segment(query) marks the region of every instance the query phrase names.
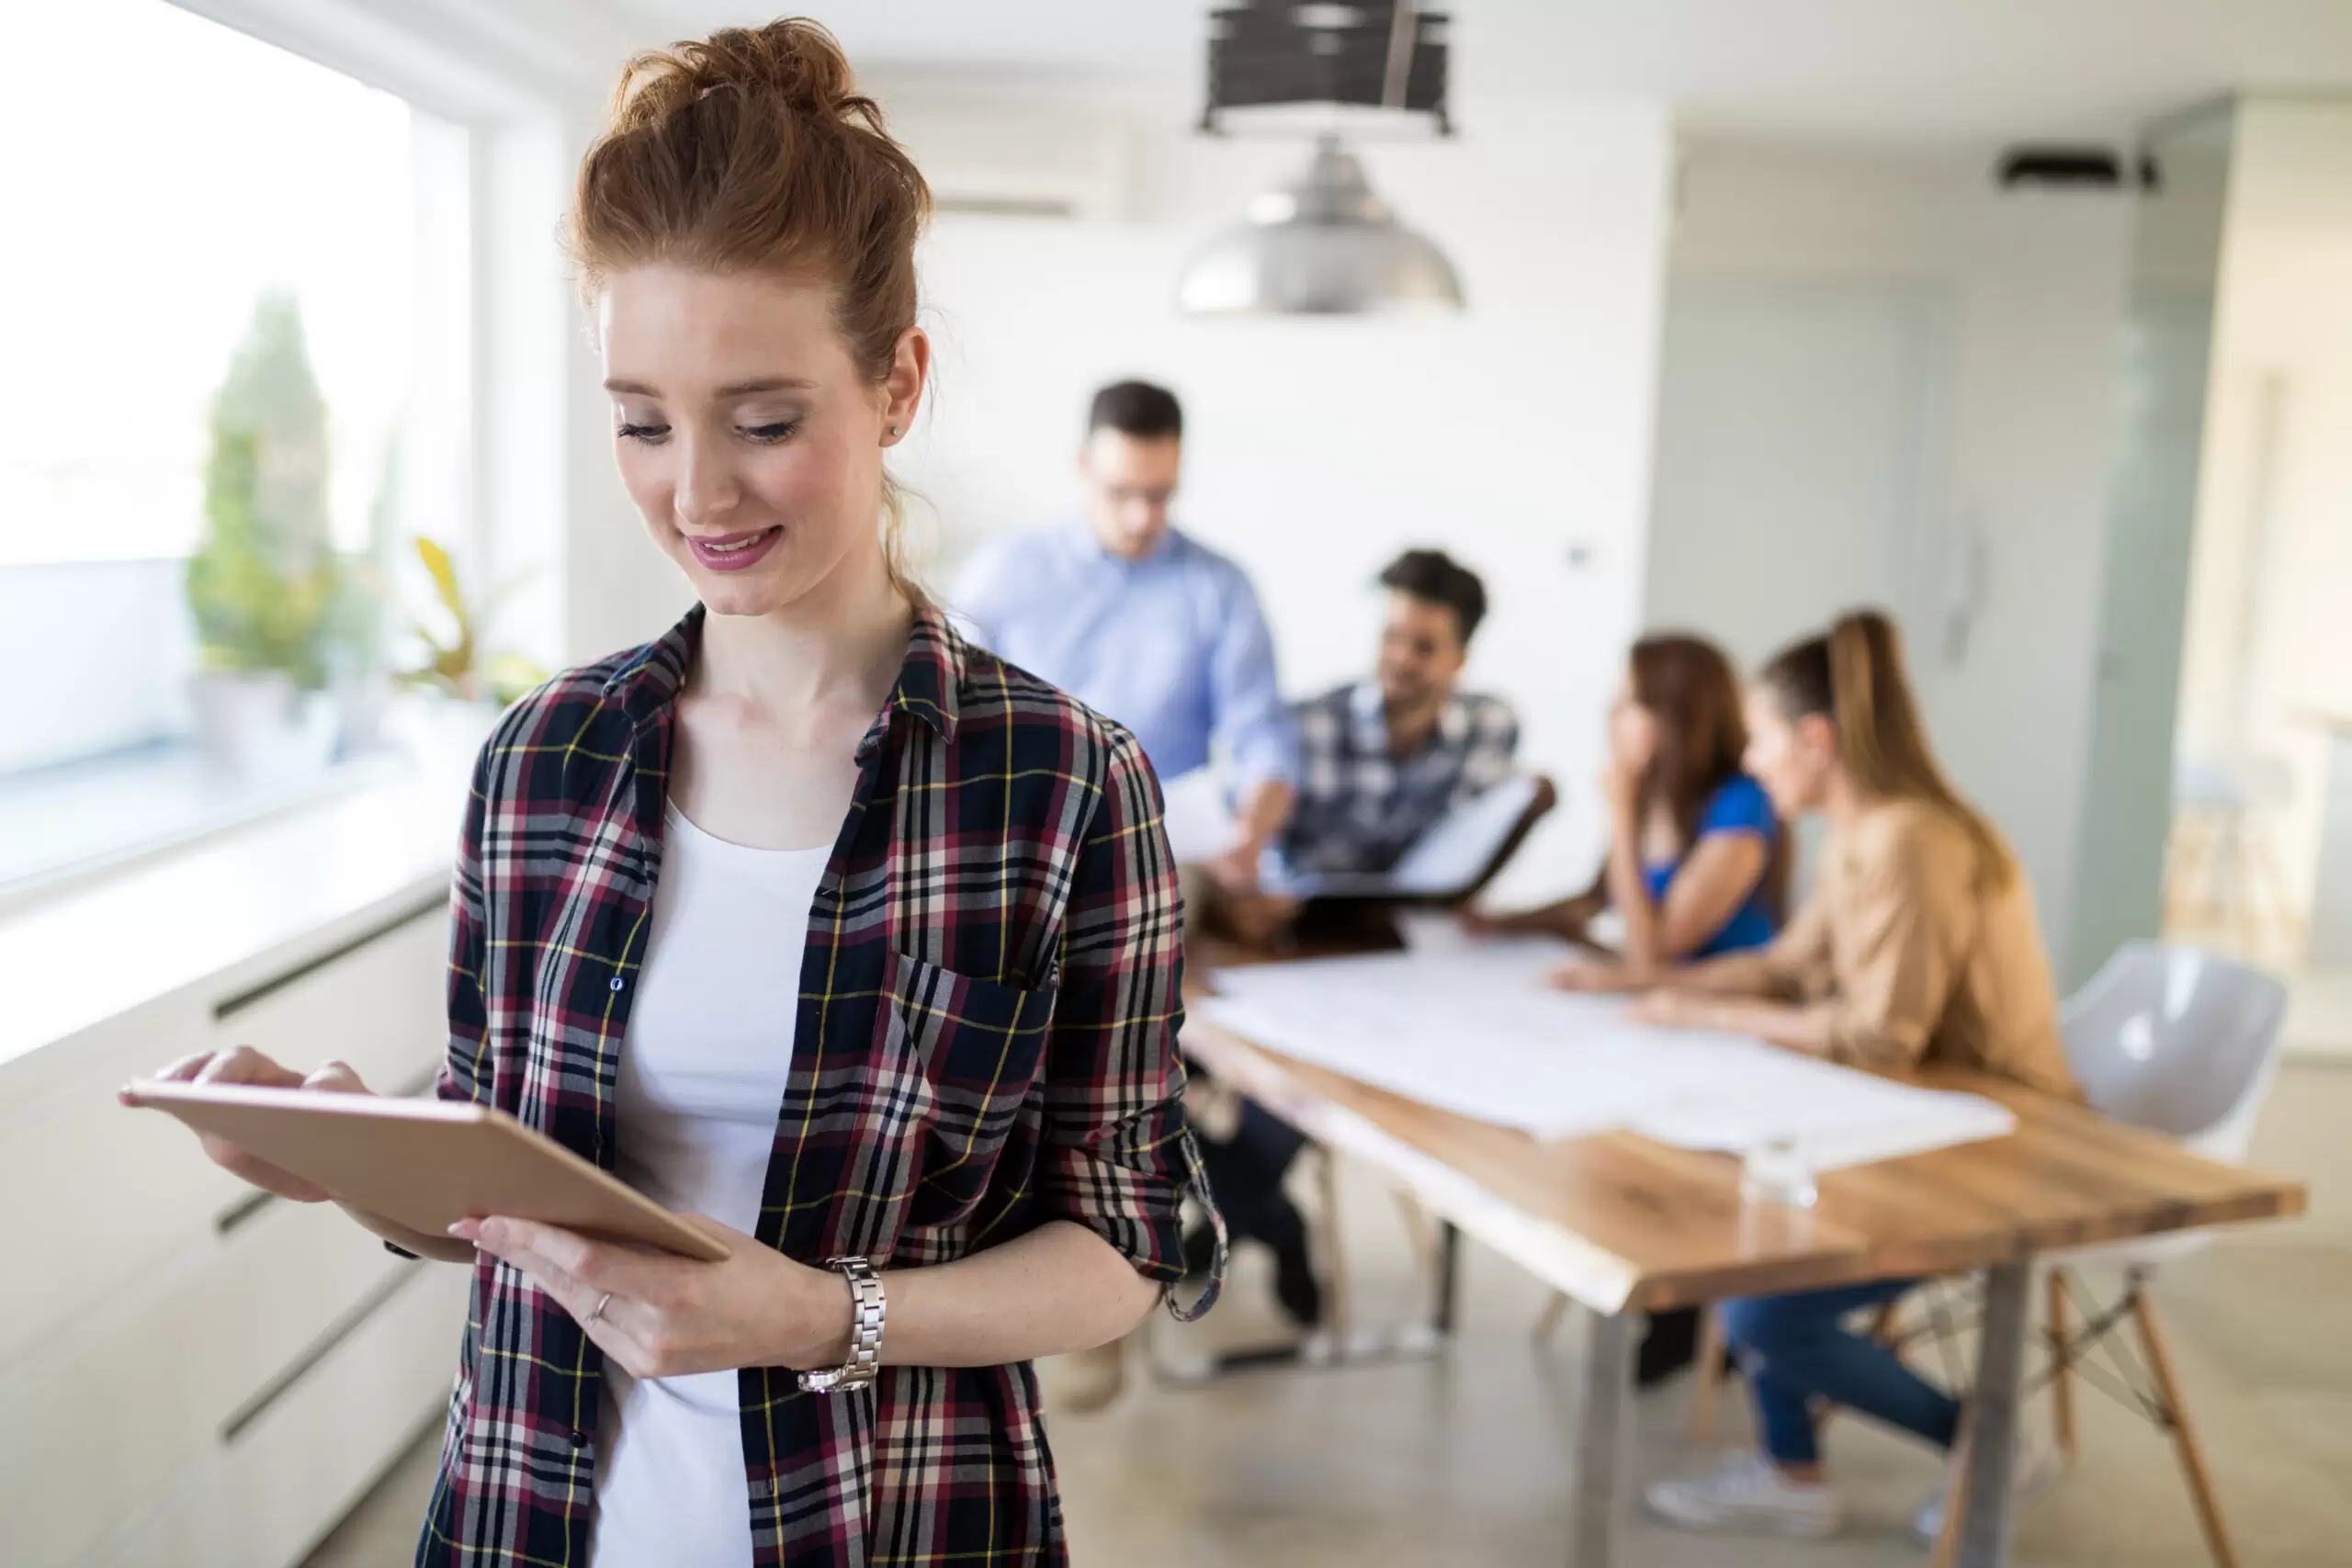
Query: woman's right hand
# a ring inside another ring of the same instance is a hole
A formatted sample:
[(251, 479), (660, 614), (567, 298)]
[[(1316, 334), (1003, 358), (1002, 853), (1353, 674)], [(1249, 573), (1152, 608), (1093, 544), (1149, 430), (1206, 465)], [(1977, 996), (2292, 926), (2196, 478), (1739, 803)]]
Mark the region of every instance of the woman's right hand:
[(1512, 929), (1511, 922), (1514, 917), (1496, 915), (1465, 906), (1457, 910), (1457, 919), (1461, 929), (1469, 936), (1485, 937), (1504, 934)]
[(1589, 994), (1619, 994), (1645, 989), (1650, 982), (1623, 964), (1595, 960), (1577, 960), (1556, 966), (1547, 976), (1547, 984), (1555, 989)]
[[(155, 1076), (160, 1081), (307, 1089), (322, 1092), (371, 1094), (348, 1066), (332, 1061), (306, 1077), (246, 1045), (220, 1053), (201, 1053), (178, 1059)], [(210, 1134), (199, 1134), (200, 1144), (209, 1158), (242, 1179), (286, 1199), (306, 1202), (325, 1201), (334, 1196), (327, 1190), (260, 1158), (241, 1145)], [(126, 1089), (120, 1097), (125, 1104), (136, 1103)]]
[(1465, 934), (1482, 937), (1559, 931), (1560, 924), (1550, 908), (1496, 913), (1464, 906), (1456, 912), (1459, 922)]

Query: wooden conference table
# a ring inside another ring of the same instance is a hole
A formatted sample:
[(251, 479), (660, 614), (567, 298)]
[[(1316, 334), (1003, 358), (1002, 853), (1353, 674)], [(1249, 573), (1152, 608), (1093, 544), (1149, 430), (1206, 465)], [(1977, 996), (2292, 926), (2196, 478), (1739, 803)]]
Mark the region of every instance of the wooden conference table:
[[(1816, 1206), (1793, 1211), (1742, 1203), (1737, 1162), (1726, 1156), (1679, 1150), (1626, 1132), (1542, 1143), (1522, 1132), (1466, 1118), (1256, 1046), (1197, 1016), (1184, 1024), (1182, 1048), (1199, 1066), (1318, 1141), (1376, 1168), (1432, 1212), (1567, 1295), (1588, 1312), (1568, 1561), (1577, 1568), (1611, 1568), (1629, 1511), (1634, 1351), (1642, 1314), (1655, 1309), (1910, 1275), (1985, 1271), (1984, 1304), (1958, 1561), (1962, 1568), (1995, 1568), (2007, 1561), (2011, 1469), (2028, 1329), (2030, 1261), (2038, 1254), (2174, 1231), (2301, 1213), (2306, 1196), (2301, 1184), (2206, 1160), (2154, 1135), (1985, 1076), (1932, 1069), (1916, 1081), (1986, 1095), (2018, 1113), (2018, 1132), (2002, 1138), (1821, 1175)], [(1200, 974), (1217, 961), (1204, 950)]]

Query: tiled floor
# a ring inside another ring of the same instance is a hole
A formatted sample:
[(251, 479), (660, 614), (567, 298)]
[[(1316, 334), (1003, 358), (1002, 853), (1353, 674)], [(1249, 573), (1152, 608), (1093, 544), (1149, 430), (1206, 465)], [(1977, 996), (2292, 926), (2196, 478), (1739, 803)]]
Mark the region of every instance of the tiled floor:
[[(1193, 1390), (1140, 1380), (1109, 1414), (1058, 1418), (1053, 1427), (1076, 1561), (1130, 1568), (1329, 1568), (1422, 1564), (1559, 1564), (1564, 1559), (1567, 1427), (1577, 1391), (1566, 1346), (1537, 1347), (1528, 1336), (1544, 1292), (1503, 1260), (1466, 1248), (1462, 1334), (1441, 1360), (1338, 1371), (1261, 1372)], [(2290, 1225), (2251, 1228), (2167, 1270), (2160, 1286), (2182, 1375), (2247, 1568), (2323, 1568), (2352, 1558), (2352, 1068), (2308, 1063), (2288, 1067), (2257, 1137), (2255, 1162), (2314, 1183), (2313, 1216)], [(2165, 1438), (2119, 1405), (2088, 1390), (2079, 1395), (2083, 1457), (2064, 1483), (2023, 1516), (2014, 1561), (2030, 1568), (2197, 1568), (2208, 1561)], [(1626, 1555), (1630, 1568), (1738, 1563), (1744, 1568), (1862, 1568), (1922, 1562), (1902, 1526), (1938, 1471), (1932, 1458), (1854, 1419), (1831, 1427), (1830, 1459), (1856, 1514), (1849, 1534), (1826, 1545), (1690, 1536), (1637, 1523)], [(1360, 1317), (1398, 1322), (1415, 1312), (1419, 1292), (1397, 1211), (1358, 1172), (1342, 1202)], [(388, 1568), (405, 1562), (432, 1470), (428, 1452), (406, 1461), (312, 1561), (312, 1568)], [(1153, 1329), (1170, 1349), (1193, 1332), (1231, 1340), (1272, 1333), (1256, 1258), (1244, 1260), (1228, 1304), (1199, 1330)], [(1677, 1386), (1643, 1405), (1639, 1463), (1645, 1476), (1691, 1462), (1681, 1434), (1688, 1391)], [(1725, 1439), (1747, 1429), (1737, 1397), (1724, 1402)]]

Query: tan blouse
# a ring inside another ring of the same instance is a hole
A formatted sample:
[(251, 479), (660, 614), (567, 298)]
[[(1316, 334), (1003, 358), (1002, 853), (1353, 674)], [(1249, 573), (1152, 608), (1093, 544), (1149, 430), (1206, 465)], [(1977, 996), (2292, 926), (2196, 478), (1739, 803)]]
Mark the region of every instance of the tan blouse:
[(2020, 875), (1989, 897), (1974, 887), (1976, 852), (1965, 830), (1944, 813), (1921, 802), (1897, 801), (1874, 806), (1826, 842), (1816, 886), (1804, 907), (1764, 955), (1772, 987), (1786, 999), (1820, 1005), (1829, 1011), (1831, 1059), (1870, 1068), (1895, 1069), (1930, 1061), (1990, 1070), (2052, 1094), (2079, 1098), (2060, 1042), (2055, 995), (2030, 887)]

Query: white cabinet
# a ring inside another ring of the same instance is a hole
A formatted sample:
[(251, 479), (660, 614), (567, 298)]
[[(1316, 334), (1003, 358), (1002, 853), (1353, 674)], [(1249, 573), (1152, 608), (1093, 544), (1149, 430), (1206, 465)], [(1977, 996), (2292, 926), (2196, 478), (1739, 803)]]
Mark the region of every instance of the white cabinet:
[(161, 1114), (123, 1111), (111, 1100), (115, 1084), (184, 1053), (247, 1042), (298, 1067), (341, 1057), (383, 1092), (415, 1090), (442, 1056), (445, 911), (428, 884), (357, 929), (332, 931), (45, 1048), (66, 1055), (33, 1100), (0, 1104), (0, 1190), (9, 1193), (9, 1273), (0, 1310), (0, 1560), (31, 1568), (209, 1563), (260, 1568), (297, 1562), (443, 1405), (457, 1360), (468, 1270), (400, 1260), (335, 1209), (262, 1199), (203, 1160), (187, 1131)]

